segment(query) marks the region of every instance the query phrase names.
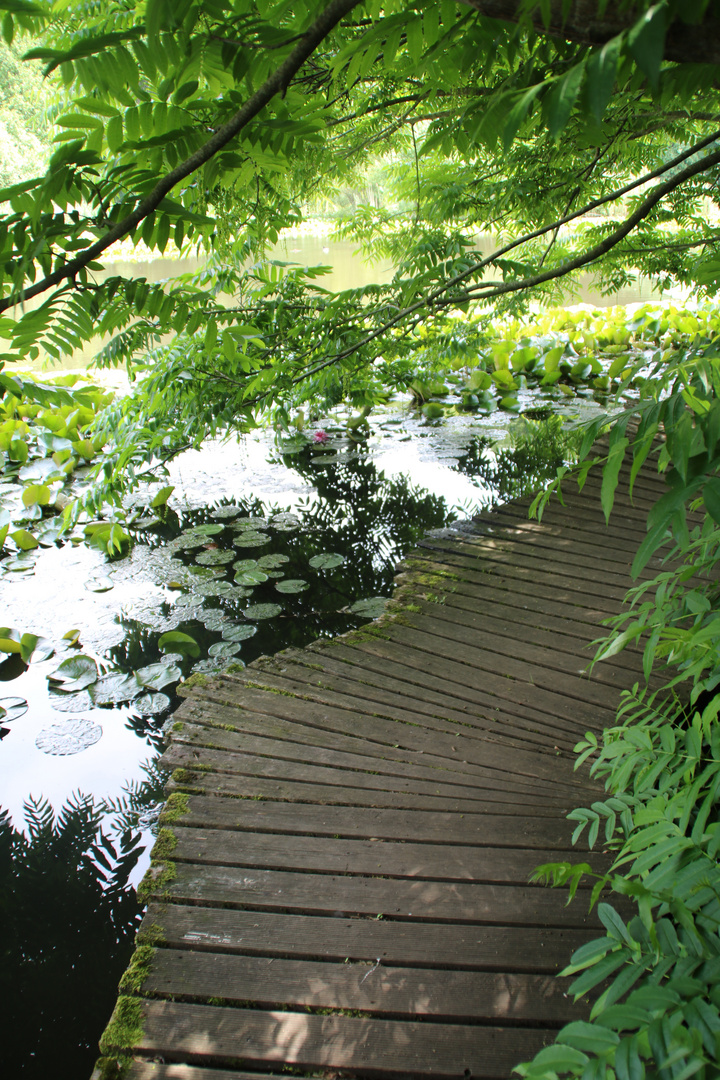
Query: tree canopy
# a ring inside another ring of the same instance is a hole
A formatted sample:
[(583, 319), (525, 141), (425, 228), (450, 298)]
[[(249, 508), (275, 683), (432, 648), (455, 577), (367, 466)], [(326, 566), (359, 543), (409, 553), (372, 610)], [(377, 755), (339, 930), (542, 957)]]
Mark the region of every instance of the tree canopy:
[[(691, 42), (703, 41), (697, 60), (712, 59), (716, 4), (577, 4), (563, 16), (558, 4), (334, 1), (327, 4), (192, 0), (50, 5), (0, 0), (6, 42), (23, 42), (55, 88), (54, 151), (46, 174), (0, 191), (6, 210), (0, 225), (0, 329), (5, 390), (20, 389), (9, 373), (19, 360), (68, 352), (87, 340), (114, 336), (99, 354), (100, 362), (138, 364), (153, 352), (147, 408), (135, 405), (136, 443), (143, 429), (148, 454), (181, 430), (185, 439), (273, 407), (283, 423), (290, 405), (305, 398), (329, 405), (346, 396), (363, 405), (410, 381), (415, 326), (441, 325), (444, 313), (477, 302), (500, 311), (520, 311), (530, 295), (557, 299), (577, 271), (589, 266), (609, 290), (640, 273), (714, 294), (717, 279), (715, 189), (719, 159), (716, 67), (695, 60)], [(390, 285), (333, 295), (314, 271), (269, 265), (266, 252), (282, 228), (300, 221), (306, 203), (381, 161), (393, 194), (384, 207), (360, 206), (343, 228), (370, 252), (390, 254), (398, 270)], [(97, 274), (114, 243), (125, 236), (160, 252), (192, 244), (209, 259), (204, 273), (162, 285)], [(499, 237), (495, 254), (480, 258), (474, 242), (478, 231)]]

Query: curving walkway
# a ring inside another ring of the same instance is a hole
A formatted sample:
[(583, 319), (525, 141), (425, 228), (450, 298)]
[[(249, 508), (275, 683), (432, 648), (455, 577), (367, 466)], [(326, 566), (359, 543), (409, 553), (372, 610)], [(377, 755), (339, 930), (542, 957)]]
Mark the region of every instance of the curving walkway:
[[(526, 884), (535, 865), (577, 857), (566, 813), (598, 796), (586, 773), (574, 773), (572, 747), (580, 735), (612, 724), (620, 690), (637, 680), (638, 658), (624, 653), (599, 666), (590, 679), (584, 671), (602, 620), (618, 610), (628, 585), (630, 561), (645, 532), (646, 511), (664, 487), (648, 470), (639, 478), (633, 505), (620, 494), (608, 529), (600, 511), (598, 483), (549, 506), (541, 523), (527, 520), (527, 503), (517, 503), (424, 541), (401, 568), (389, 614), (358, 632), (285, 653), (196, 687), (182, 706), (163, 762), (174, 770), (148, 882), (149, 909), (102, 1049), (131, 1056), (126, 1080), (250, 1080), (291, 1075), (424, 1078), (506, 1078), (585, 1008), (566, 997), (564, 982), (554, 977), (578, 946), (598, 933), (587, 914), (587, 888), (566, 908), (566, 892)], [(107, 1060), (94, 1076), (118, 1076), (116, 1064)]]

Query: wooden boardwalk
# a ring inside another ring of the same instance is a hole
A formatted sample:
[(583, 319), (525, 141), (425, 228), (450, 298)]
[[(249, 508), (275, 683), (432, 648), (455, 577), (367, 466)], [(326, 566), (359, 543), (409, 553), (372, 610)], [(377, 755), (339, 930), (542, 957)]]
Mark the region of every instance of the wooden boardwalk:
[[(527, 503), (517, 503), (423, 542), (402, 567), (391, 609), (383, 619), (349, 635), (279, 655), (195, 688), (180, 709), (164, 763), (174, 769), (149, 883), (150, 900), (136, 955), (102, 1046), (106, 1055), (129, 1054), (128, 1080), (255, 1080), (288, 1074), (326, 1077), (505, 1078), (587, 1007), (572, 1002), (557, 974), (578, 946), (598, 933), (587, 913), (587, 889), (567, 908), (565, 891), (528, 885), (528, 875), (541, 862), (585, 857), (572, 848), (566, 813), (599, 797), (586, 774), (574, 773), (572, 747), (580, 736), (613, 723), (619, 692), (637, 679), (638, 658), (622, 653), (587, 676), (584, 671), (602, 620), (617, 611), (629, 584), (629, 564), (645, 532), (646, 510), (662, 491), (662, 481), (644, 471), (632, 504), (621, 493), (608, 529), (599, 506), (599, 481), (549, 506), (541, 523), (527, 520)], [(109, 1061), (95, 1076), (118, 1075)]]

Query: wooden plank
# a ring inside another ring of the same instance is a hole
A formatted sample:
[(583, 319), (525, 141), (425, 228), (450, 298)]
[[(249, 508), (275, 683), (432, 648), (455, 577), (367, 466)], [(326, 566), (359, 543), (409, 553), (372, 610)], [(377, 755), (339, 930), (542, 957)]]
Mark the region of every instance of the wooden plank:
[[(588, 861), (598, 873), (605, 872), (609, 865), (608, 857), (596, 852), (589, 856), (569, 847), (550, 849), (422, 843), (370, 840), (340, 839), (333, 836), (298, 836), (248, 831), (240, 832), (214, 827), (175, 826), (176, 845), (172, 853), (173, 859), (210, 865), (226, 865), (250, 868), (301, 870), (330, 873), (379, 875), (397, 880), (416, 877), (426, 880), (526, 884), (535, 868), (542, 862), (569, 862)], [(583, 879), (581, 886), (591, 887), (593, 879)], [(585, 906), (583, 899), (576, 902)]]
[(593, 928), (602, 932), (596, 916), (589, 917), (584, 904), (566, 905), (564, 893), (540, 886), (514, 886), (369, 877), (355, 874), (339, 875), (277, 871), (221, 866), (196, 865), (176, 861), (176, 877), (167, 887), (168, 895), (174, 902), (188, 904), (199, 902), (227, 907), (310, 915), (389, 917), (393, 919), (420, 919), (438, 922), (501, 923), (508, 926)]
[(574, 1004), (567, 994), (567, 980), (540, 975), (513, 974), (396, 967), (366, 963), (333, 964), (325, 962), (194, 952), (161, 948), (155, 951), (149, 973), (142, 987), (143, 994), (180, 999), (223, 999), (223, 1003), (252, 1004), (254, 1008), (271, 1009), (281, 1004), (295, 1008), (350, 1009), (378, 1015), (424, 1016), (456, 1021), (538, 1023), (554, 1026), (585, 1017), (587, 1007), (582, 1003)]
[[(374, 717), (360, 712), (317, 704), (289, 694), (265, 693), (251, 690), (254, 705), (280, 714), (286, 719), (295, 721), (297, 738), (306, 737), (311, 744), (325, 741), (322, 732), (326, 730), (352, 736), (354, 731), (354, 745), (357, 752), (367, 753), (373, 750), (380, 756), (394, 758), (393, 750), (401, 751), (400, 757), (415, 753), (423, 754), (423, 761), (443, 769), (481, 777), (485, 768), (508, 764), (507, 752), (491, 742), (474, 737), (471, 728), (457, 729), (457, 725), (446, 724), (449, 739), (441, 740), (437, 731), (425, 729), (416, 724)], [(512, 766), (522, 776), (558, 778), (557, 758), (560, 754), (554, 751), (548, 754), (513, 749)], [(231, 704), (233, 696), (238, 702), (245, 700), (245, 689), (242, 679), (228, 675), (195, 692), (195, 703), (208, 702)], [(513, 689), (515, 685), (521, 686), (523, 696), (531, 696), (529, 684), (516, 684), (507, 679), (508, 692), (522, 693)], [(418, 663), (427, 656), (417, 650), (407, 649)], [(385, 642), (380, 640), (379, 646), (371, 645), (383, 654)], [(590, 725), (578, 723), (577, 729), (580, 734)], [(564, 783), (574, 785), (569, 769)]]
[(502, 786), (502, 779), (492, 782), (498, 785), (492, 788), (487, 781), (475, 787), (471, 787), (398, 778), (347, 769), (331, 769), (241, 753), (207, 750), (201, 752), (175, 741), (162, 756), (162, 765), (173, 769), (179, 767), (202, 772), (207, 776), (206, 786), (218, 782), (217, 772), (227, 773), (240, 785), (252, 781), (260, 784), (267, 781), (288, 784), (302, 802), (317, 795), (320, 802), (325, 794), (329, 801), (336, 801), (335, 790), (346, 791), (346, 801), (353, 803), (358, 797), (366, 801), (380, 794), (397, 796), (406, 800), (406, 805), (419, 805), (426, 799), (428, 808), (443, 808), (443, 802), (463, 810), (479, 809), (492, 803), (517, 804), (525, 800), (535, 808), (535, 813), (560, 814), (567, 801), (539, 791), (523, 793), (522, 800), (518, 791), (510, 791)]
[[(500, 653), (457, 649), (457, 656), (450, 666), (445, 665), (447, 646), (442, 640), (425, 634), (417, 627), (408, 628), (390, 620), (383, 623), (382, 636), (387, 642), (403, 644), (429, 655), (426, 666), (432, 665), (433, 674), (439, 665), (448, 667), (445, 686), (454, 681), (491, 688), (501, 697), (500, 691), (508, 689), (500, 679), (517, 678), (524, 674), (523, 682), (536, 679), (534, 685), (546, 690), (542, 683), (552, 685), (551, 676), (536, 665), (518, 663)], [(268, 664), (264, 662), (229, 676), (234, 682), (283, 693), (331, 707), (343, 708), (369, 715), (367, 699), (328, 688), (327, 681), (320, 675), (313, 675), (306, 669), (296, 672), (291, 664)], [(458, 726), (444, 719), (414, 712), (409, 701), (404, 709), (386, 704), (374, 715), (394, 721), (424, 727), (434, 732), (450, 733)], [(577, 733), (577, 721), (563, 724), (564, 717), (559, 711), (564, 690), (558, 685), (557, 700), (551, 700), (545, 695), (540, 695), (541, 706), (538, 710), (538, 731), (541, 719), (554, 732), (556, 726)], [(442, 739), (433, 738), (437, 753), (442, 751)], [(559, 684), (562, 677), (557, 671), (552, 674)], [(554, 740), (546, 740), (546, 747), (554, 746)], [(541, 710), (543, 705), (547, 714), (543, 717)], [(551, 688), (548, 693), (556, 695), (555, 689)]]
[[(494, 674), (489, 665), (481, 671), (473, 672), (469, 665), (456, 664), (447, 659), (434, 656), (433, 652), (415, 646), (410, 638), (397, 632), (392, 623), (383, 625), (383, 636), (358, 642), (358, 649), (391, 659), (396, 657), (409, 666), (419, 668), (434, 676), (436, 686), (438, 679), (444, 678), (446, 682), (480, 688), (497, 696), (498, 709), (503, 702), (511, 701), (526, 708), (544, 712), (546, 716), (556, 720), (558, 716), (569, 723), (579, 733), (600, 728), (611, 721), (612, 714), (609, 709), (600, 710), (583, 704), (581, 700), (568, 698), (559, 693), (520, 679)], [(518, 665), (518, 674), (521, 674), (522, 665)]]
[(380, 1077), (433, 1077), (441, 1080), (466, 1076), (482, 1076), (492, 1080), (506, 1080), (519, 1058), (527, 1059), (554, 1037), (549, 1030), (414, 1022), (404, 1023), (372, 1018), (285, 1012), (265, 1012), (141, 999), (142, 1034), (135, 1045), (140, 1052), (168, 1059), (182, 1057), (194, 1064), (210, 1061), (222, 1064), (261, 1065), (285, 1064), (310, 1070), (351, 1068), (356, 1074)]
[(535, 928), (388, 920), (371, 918), (322, 917), (237, 910), (170, 903), (162, 905), (150, 903), (139, 934), (157, 934), (160, 927), (166, 946), (203, 951), (314, 959), (369, 961), (398, 966), (449, 967), (454, 969), (541, 974), (556, 974), (568, 961), (575, 950), (598, 934), (596, 930), (569, 928)]
[[(306, 769), (329, 767), (333, 769), (356, 770), (381, 778), (415, 780), (436, 785), (440, 783), (444, 792), (462, 794), (478, 784), (523, 795), (539, 795), (537, 782), (513, 774), (508, 767), (503, 769), (492, 764), (472, 774), (458, 773), (450, 769), (420, 765), (357, 754), (346, 754), (318, 746), (260, 737), (240, 731), (228, 731), (223, 728), (191, 723), (186, 720), (180, 730), (173, 731), (173, 747), (190, 749), (198, 761), (204, 761), (204, 751), (226, 751), (231, 754), (256, 755), (268, 771), (274, 762), (289, 776), (294, 766), (308, 778), (314, 774)], [(558, 776), (559, 784), (546, 794), (549, 802), (565, 802), (567, 789)], [(228, 760), (226, 767), (232, 772), (232, 761)], [(568, 789), (571, 795), (577, 791), (577, 787)]]
[(243, 831), (263, 831), (289, 834), (409, 841), (494, 847), (498, 846), (543, 849), (569, 847), (571, 824), (562, 819), (540, 818), (531, 813), (527, 817), (485, 813), (456, 814), (421, 810), (388, 810), (358, 807), (304, 805), (301, 814), (290, 804), (282, 802), (242, 800), (232, 798), (190, 795), (187, 808), (179, 820), (185, 826), (222, 828)]
[[(239, 1071), (233, 1070), (197, 1067), (183, 1063), (168, 1063), (155, 1060), (136, 1060), (131, 1062), (123, 1073), (123, 1080), (287, 1080), (287, 1074), (281, 1075), (276, 1073)], [(90, 1080), (101, 1080), (99, 1070)]]
[[(454, 799), (338, 785), (314, 785), (297, 781), (287, 781), (203, 771), (195, 772), (188, 770), (179, 776), (173, 776), (166, 786), (166, 793), (179, 792), (213, 794), (232, 797), (241, 800), (278, 800), (302, 806), (307, 805), (381, 808), (411, 810), (438, 811), (454, 813), (493, 811), (513, 815), (525, 815), (530, 812), (542, 818), (564, 816), (574, 808), (571, 801), (560, 807), (549, 807), (527, 795), (521, 805), (502, 798), (479, 800)], [(160, 761), (161, 766), (167, 765), (164, 756)]]

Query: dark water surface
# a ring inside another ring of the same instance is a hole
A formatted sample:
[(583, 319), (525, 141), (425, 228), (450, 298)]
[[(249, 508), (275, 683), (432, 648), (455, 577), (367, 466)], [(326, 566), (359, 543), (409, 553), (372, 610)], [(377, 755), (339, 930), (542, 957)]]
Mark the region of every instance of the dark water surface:
[[(556, 464), (512, 450), (498, 456), (488, 450), (492, 426), (458, 418), (457, 425), (432, 425), (391, 416), (379, 423), (368, 442), (353, 444), (338, 426), (325, 446), (289, 442), (279, 451), (265, 435), (238, 447), (212, 447), (173, 466), (175, 490), (162, 520), (153, 521), (147, 492), (131, 554), (111, 564), (85, 545), (61, 544), (42, 553), (31, 573), (0, 576), (1, 622), (47, 637), (57, 647), (54, 655), (25, 669), (13, 658), (0, 665), (0, 698), (26, 698), (28, 710), (0, 726), (0, 929), (1, 1055), (5, 1077), (87, 1080), (97, 1053), (97, 1042), (111, 1012), (141, 914), (134, 889), (145, 867), (164, 782), (155, 762), (164, 742), (163, 727), (179, 702), (174, 692), (179, 674), (215, 670), (361, 626), (382, 601), (352, 610), (358, 602), (391, 595), (395, 565), (422, 535), (486, 505), (521, 494), (555, 472)], [(47, 676), (77, 651), (120, 679), (108, 705), (87, 695), (93, 687), (55, 693)], [(177, 674), (158, 689), (123, 688), (126, 675), (159, 663)], [(48, 752), (48, 733), (66, 737), (68, 723), (81, 724), (77, 752)], [(198, 656), (161, 648), (162, 635), (179, 631), (194, 638)], [(62, 651), (61, 637), (70, 627), (80, 631), (80, 649)]]

